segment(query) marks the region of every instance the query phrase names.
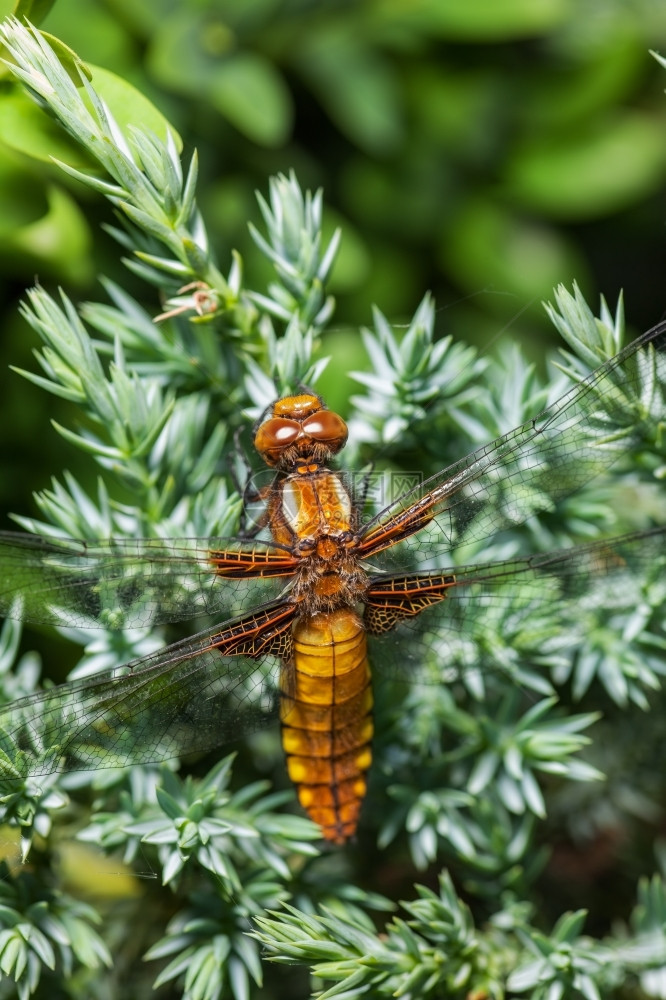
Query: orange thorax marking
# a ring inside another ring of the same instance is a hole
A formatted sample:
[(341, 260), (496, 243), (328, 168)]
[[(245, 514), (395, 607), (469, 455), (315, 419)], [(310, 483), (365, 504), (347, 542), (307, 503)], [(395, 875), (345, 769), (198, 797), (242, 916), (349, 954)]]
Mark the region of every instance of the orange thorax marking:
[(301, 538), (317, 536), (323, 533), (346, 531), (350, 530), (351, 514), (351, 502), (348, 494), (335, 474), (328, 472), (323, 472), (312, 477), (290, 476), (283, 483), (281, 489), (281, 513), (286, 526), (297, 536)]

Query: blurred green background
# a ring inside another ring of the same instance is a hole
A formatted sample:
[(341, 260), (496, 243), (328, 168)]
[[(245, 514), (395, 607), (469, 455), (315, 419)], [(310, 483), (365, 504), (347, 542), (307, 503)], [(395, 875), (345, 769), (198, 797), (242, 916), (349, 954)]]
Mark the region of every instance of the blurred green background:
[[(486, 346), (497, 334), (517, 337), (536, 358), (555, 340), (540, 305), (556, 283), (577, 280), (593, 306), (602, 291), (612, 305), (624, 287), (628, 320), (636, 331), (654, 324), (664, 315), (663, 230), (666, 213), (666, 74), (648, 50), (666, 51), (666, 6), (650, 0), (503, 0), (349, 0), (150, 0), (59, 0), (40, 26), (67, 42), (85, 60), (115, 71), (148, 95), (180, 131), (187, 152), (196, 146), (201, 156), (200, 202), (224, 272), (233, 247), (242, 252), (251, 285), (262, 288), (264, 268), (248, 236), (247, 219), (259, 220), (253, 191), (266, 191), (269, 174), (294, 168), (303, 186), (324, 187), (329, 227), (343, 225), (344, 239), (333, 282), (339, 310), (322, 350), (337, 358), (322, 386), (337, 406), (353, 388), (339, 373), (363, 364), (355, 327), (369, 321), (373, 301), (394, 321), (409, 316), (428, 287), (436, 294), (439, 328)], [(124, 283), (156, 313), (161, 310), (154, 294), (123, 268), (119, 247), (100, 227), (113, 219), (108, 204), (69, 179), (45, 157), (54, 147), (11, 83), (0, 90), (0, 282), (3, 317), (0, 351), (1, 510), (34, 514), (29, 491), (47, 485), (50, 474), (75, 458), (45, 423), (65, 406), (7, 371), (8, 363), (32, 368), (33, 335), (16, 315), (17, 302), (36, 276), (49, 288), (62, 283), (76, 300), (105, 297), (96, 277), (100, 271)], [(53, 141), (71, 162), (72, 148), (53, 128)]]

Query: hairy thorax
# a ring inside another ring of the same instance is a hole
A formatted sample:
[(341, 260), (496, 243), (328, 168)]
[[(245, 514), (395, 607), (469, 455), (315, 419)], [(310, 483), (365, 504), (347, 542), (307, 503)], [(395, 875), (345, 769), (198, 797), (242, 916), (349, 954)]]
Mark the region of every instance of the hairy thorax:
[(294, 599), (302, 603), (307, 615), (355, 605), (363, 594), (367, 580), (365, 572), (358, 564), (353, 551), (356, 541), (353, 507), (350, 495), (336, 474), (324, 469), (314, 469), (305, 475), (301, 473), (288, 476), (278, 484), (270, 502), (272, 531), (275, 541), (299, 549), (301, 560), (292, 591)]

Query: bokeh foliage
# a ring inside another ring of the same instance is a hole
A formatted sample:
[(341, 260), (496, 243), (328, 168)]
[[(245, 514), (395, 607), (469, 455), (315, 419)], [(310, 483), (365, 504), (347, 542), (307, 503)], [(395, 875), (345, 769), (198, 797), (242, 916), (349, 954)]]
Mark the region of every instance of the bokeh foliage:
[[(330, 286), (338, 298), (337, 324), (365, 322), (374, 301), (391, 317), (408, 317), (426, 287), (433, 291), (446, 320), (477, 343), (485, 343), (508, 323), (538, 358), (548, 330), (539, 304), (557, 282), (577, 280), (588, 297), (603, 292), (613, 301), (624, 286), (632, 323), (644, 328), (661, 316), (660, 220), (666, 213), (662, 181), (666, 152), (661, 75), (648, 50), (666, 48), (666, 13), (652, 0), (603, 0), (577, 5), (564, 0), (514, 0), (510, 3), (392, 0), (319, 0), (203, 0), (195, 5), (162, 0), (139, 5), (131, 0), (59, 0), (57, 4), (22, 1), (20, 8), (92, 63), (120, 75), (156, 102), (182, 136), (186, 147), (201, 151), (200, 199), (220, 261), (238, 248), (251, 275), (267, 268), (248, 236), (246, 220), (257, 216), (253, 193), (270, 175), (295, 169), (303, 185), (327, 192), (326, 232), (343, 222), (346, 236)], [(0, 443), (18, 474), (0, 483), (0, 508), (23, 507), (44, 479), (30, 442), (38, 439), (36, 406), (6, 374), (7, 363), (26, 364), (31, 343), (16, 319), (16, 299), (37, 273), (45, 283), (63, 282), (83, 295), (96, 295), (96, 274), (121, 277), (116, 250), (99, 230), (109, 214), (94, 193), (67, 179), (47, 161), (51, 154), (78, 164), (82, 154), (40, 116), (6, 78), (0, 98), (0, 173), (4, 195), (0, 217), (0, 268), (4, 293), (1, 388), (8, 411), (16, 413), (11, 436), (0, 428)], [(328, 348), (362, 364), (357, 338), (350, 332)], [(327, 387), (337, 406), (350, 395), (351, 384), (333, 380)]]

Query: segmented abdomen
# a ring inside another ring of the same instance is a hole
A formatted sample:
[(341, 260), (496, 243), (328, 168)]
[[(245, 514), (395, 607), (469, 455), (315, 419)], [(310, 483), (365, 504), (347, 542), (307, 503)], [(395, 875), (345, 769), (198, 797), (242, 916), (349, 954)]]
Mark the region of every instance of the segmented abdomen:
[(349, 608), (302, 618), (295, 624), (293, 636), (293, 660), (283, 667), (281, 679), (281, 700), (282, 740), (287, 759), (288, 774), (297, 787), (299, 800), (312, 820), (321, 826), (325, 838), (341, 844), (355, 833), (362, 800), (366, 791), (365, 773), (371, 762), (370, 742), (373, 732), (371, 712), (372, 698), (365, 631), (358, 615)]

